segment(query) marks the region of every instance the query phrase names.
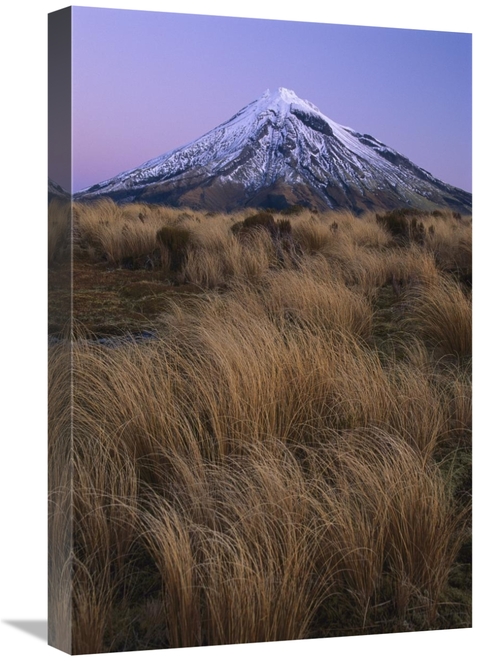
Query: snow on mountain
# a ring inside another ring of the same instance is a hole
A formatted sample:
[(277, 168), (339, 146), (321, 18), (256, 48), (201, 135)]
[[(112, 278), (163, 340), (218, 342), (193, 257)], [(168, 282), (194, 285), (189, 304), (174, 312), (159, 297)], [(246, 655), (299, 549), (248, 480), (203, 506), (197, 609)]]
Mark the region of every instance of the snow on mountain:
[(425, 209), (448, 207), (468, 214), (471, 210), (472, 198), (471, 194), (441, 182), (397, 152), (369, 135), (335, 123), (310, 102), (299, 98), (294, 92), (283, 87), (273, 92), (268, 90), (259, 98), (246, 106), (228, 120), (191, 143), (149, 161), (140, 166), (80, 192), (74, 197), (88, 199), (106, 195), (120, 202), (140, 201), (225, 211), (244, 206), (262, 206), (282, 208), (295, 202), (320, 209), (345, 207), (357, 212), (367, 209), (392, 208), (407, 206)]
[(48, 180), (48, 196), (49, 202), (52, 197), (57, 197), (61, 198), (66, 199), (70, 197), (69, 193), (67, 192), (58, 184), (49, 177)]

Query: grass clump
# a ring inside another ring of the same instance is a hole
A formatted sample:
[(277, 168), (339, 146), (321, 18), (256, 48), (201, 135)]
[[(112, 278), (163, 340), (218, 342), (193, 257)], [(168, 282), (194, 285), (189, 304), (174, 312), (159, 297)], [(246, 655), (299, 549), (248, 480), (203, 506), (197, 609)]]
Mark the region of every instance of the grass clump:
[(71, 244), (70, 238), (71, 232), (71, 205), (69, 201), (55, 197), (54, 196), (49, 203), (48, 212), (48, 261), (49, 267), (69, 261)]
[(406, 297), (410, 309), (405, 320), (406, 327), (419, 334), (428, 344), (442, 355), (451, 355), (466, 358), (471, 356), (472, 350), (472, 302), (470, 294), (455, 279), (448, 276), (442, 276), (430, 287), (415, 286), (408, 291)]
[(274, 218), (272, 214), (264, 211), (258, 213), (248, 217), (243, 220), (242, 231), (256, 229), (263, 229), (271, 233), (275, 232), (276, 223)]
[[(344, 211), (277, 216), (247, 209), (229, 215), (131, 205), (103, 204), (76, 209), (73, 274), (75, 322), (71, 344), (57, 343), (50, 350), (50, 539), (58, 552), (51, 555), (51, 616), (63, 623), (72, 618), (74, 638), (60, 643), (75, 654), (248, 642), (470, 626), (471, 381), (470, 372), (471, 289), (452, 270), (469, 264), (471, 223), (446, 211), (417, 217), (426, 230), (424, 240), (396, 241), (392, 232), (371, 213), (358, 219)], [(148, 254), (160, 250), (164, 268), (121, 269), (122, 256)], [(122, 335), (104, 343), (77, 321), (91, 321), (122, 330)], [(64, 580), (69, 562), (74, 569), (72, 583)], [(403, 216), (411, 232), (413, 215)]]
[(292, 216), (299, 215), (305, 211), (306, 211), (306, 207), (302, 205), (298, 204), (292, 204), (285, 208), (281, 211), (281, 214), (287, 216)]
[(404, 208), (391, 211), (383, 215), (376, 214), (376, 221), (389, 232), (397, 244), (404, 245), (408, 244), (412, 241), (422, 245), (425, 239), (426, 230), (422, 221), (417, 219), (418, 212), (412, 209)]
[(191, 240), (191, 234), (188, 229), (181, 227), (164, 226), (158, 230), (156, 237), (160, 248), (163, 268), (178, 273), (182, 268), (185, 262), (188, 248)]

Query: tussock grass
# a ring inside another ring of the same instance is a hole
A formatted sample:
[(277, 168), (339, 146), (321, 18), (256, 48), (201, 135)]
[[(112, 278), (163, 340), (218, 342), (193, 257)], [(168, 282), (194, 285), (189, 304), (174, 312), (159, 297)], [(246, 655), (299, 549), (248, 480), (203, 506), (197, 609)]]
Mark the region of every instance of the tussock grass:
[[(75, 220), (86, 258), (98, 261), (103, 250), (110, 264), (159, 249), (157, 233), (163, 226), (190, 235), (175, 281), (200, 288), (201, 294), (169, 299), (154, 321), (154, 340), (101, 345), (76, 325), (70, 358), (64, 342), (51, 353), (51, 538), (58, 552), (53, 558), (53, 617), (64, 623), (64, 608), (71, 613), (72, 638), (61, 642), (75, 653), (296, 639), (320, 635), (397, 631), (448, 627), (443, 602), (449, 608), (449, 577), (470, 528), (470, 494), (466, 491), (471, 421), (470, 344), (470, 296), (435, 246), (439, 238), (458, 265), (470, 224), (451, 216), (423, 216), (425, 242), (398, 247), (373, 215), (296, 213), (287, 217), (286, 236), (294, 245), (290, 252), (265, 228), (236, 232), (230, 229), (253, 214), (251, 210), (229, 216), (133, 205), (120, 208), (106, 200), (92, 207), (77, 206)], [(123, 227), (137, 228), (137, 242), (123, 240)], [(62, 578), (68, 565), (72, 571), (72, 584)], [(173, 276), (167, 268), (161, 277), (168, 283)], [(68, 506), (68, 484), (75, 490)], [(466, 612), (459, 626), (470, 626)], [(72, 376), (72, 400), (66, 386)]]
[(460, 284), (450, 277), (442, 276), (433, 286), (424, 288), (416, 286), (408, 290), (407, 297), (409, 313), (406, 319), (407, 326), (415, 331), (432, 346), (442, 353), (466, 357), (472, 354), (472, 301), (470, 295), (464, 291)]
[(204, 461), (195, 473), (196, 489), (191, 488), (189, 468), (185, 463), (180, 481), (175, 484), (176, 497), (174, 506), (164, 499), (155, 502), (152, 513), (145, 518), (144, 536), (149, 540), (163, 579), (168, 636), (178, 646), (251, 642), (305, 637), (315, 608), (315, 600), (321, 592), (321, 577), (315, 585), (310, 579), (314, 564), (316, 542), (309, 524), (310, 505), (303, 474), (292, 454), (278, 440), (270, 448), (259, 444), (259, 452), (251, 451), (244, 457), (234, 457), (221, 464)]
[(218, 231), (214, 230), (200, 233), (196, 245), (188, 250), (185, 266), (181, 277), (184, 281), (211, 289), (224, 286), (231, 280), (240, 280), (254, 282), (261, 280), (272, 264), (276, 262), (275, 253), (270, 236), (264, 231), (258, 231), (252, 232), (251, 241), (241, 242), (232, 234), (228, 233), (226, 228), (220, 227)]
[[(72, 654), (96, 654), (105, 650), (105, 635), (109, 626), (110, 616), (113, 600), (113, 588), (111, 584), (110, 565), (103, 567), (98, 571), (89, 569), (84, 562), (74, 559), (72, 565), (73, 601)], [(86, 560), (92, 565), (92, 558), (87, 556)]]
[(426, 230), (425, 246), (434, 256), (437, 264), (442, 270), (472, 269), (472, 241), (471, 222), (470, 218), (455, 218), (452, 213), (444, 211), (441, 216), (429, 216), (423, 220)]
[(50, 348), (48, 356), (48, 503), (48, 536), (50, 540), (48, 558), (48, 613), (49, 617), (48, 640), (50, 644), (70, 654), (72, 643), (72, 565), (73, 533), (72, 490), (71, 395), (71, 354), (68, 346)]
[[(134, 460), (155, 454), (159, 442), (181, 448), (197, 433), (200, 446), (206, 457), (219, 458), (246, 445), (247, 439), (267, 436), (297, 440), (311, 436), (311, 430), (355, 428), (375, 424), (398, 430), (412, 444), (426, 452), (431, 450), (447, 430), (448, 408), (443, 387), (434, 383), (427, 370), (394, 361), (384, 364), (377, 353), (360, 343), (345, 327), (353, 322), (350, 317), (342, 323), (311, 327), (315, 319), (297, 326), (297, 319), (287, 317), (285, 307), (275, 323), (263, 304), (257, 297), (242, 299), (236, 298), (223, 301), (216, 299), (198, 304), (195, 311), (187, 312), (180, 309), (165, 319), (165, 338), (139, 350), (135, 347), (119, 347), (111, 353), (82, 345), (75, 360), (77, 369), (85, 364), (91, 373), (85, 376), (85, 409), (92, 410), (92, 417), (107, 420), (107, 428), (119, 430), (121, 441), (134, 448)], [(109, 382), (108, 373), (116, 374), (116, 381)], [(127, 423), (122, 422), (125, 410)], [(167, 416), (166, 411), (177, 412)]]
[(439, 472), (434, 464), (422, 465), (421, 456), (399, 437), (376, 429), (364, 429), (337, 437), (333, 448), (325, 443), (319, 453), (323, 479), (317, 501), (321, 519), (324, 523), (328, 543), (324, 548), (325, 562), (332, 563), (337, 578), (357, 600), (364, 620), (370, 607), (381, 595), (385, 578), (389, 575), (392, 583), (394, 603), (400, 617), (405, 617), (412, 597), (416, 596), (430, 624), (434, 621), (439, 596), (443, 589), (452, 563), (464, 538), (462, 513), (458, 512)]
[(125, 259), (137, 257), (154, 252), (158, 247), (156, 235), (158, 231), (169, 222), (173, 224), (175, 216), (161, 209), (144, 205), (133, 205), (123, 208), (118, 207), (111, 200), (103, 199), (88, 205), (77, 203), (73, 205), (73, 209), (75, 228), (80, 237), (80, 246), (87, 250), (92, 258), (98, 260), (104, 259), (113, 265), (118, 265)]
[[(236, 225), (242, 227), (249, 219), (271, 216), (250, 209), (229, 215), (198, 212), (137, 204), (118, 206), (106, 199), (90, 204), (73, 204), (75, 226), (83, 245), (93, 260), (105, 259), (113, 265), (120, 265), (125, 260), (137, 260), (152, 255), (162, 247), (156, 236), (161, 227), (179, 228), (190, 232), (190, 244), (181, 280), (212, 288), (228, 284), (232, 278), (261, 278), (270, 267), (284, 266), (288, 269), (312, 257), (323, 257), (341, 274), (348, 285), (358, 284), (368, 291), (392, 281), (403, 286), (410, 279), (426, 281), (435, 279), (436, 270), (467, 274), (471, 273), (471, 224), (469, 218), (457, 218), (445, 209), (437, 214), (420, 214), (417, 218), (425, 233), (422, 242), (411, 241), (403, 247), (394, 243), (388, 230), (376, 220), (376, 213), (367, 213), (358, 218), (349, 212), (327, 212), (314, 215), (305, 210), (285, 218), (295, 247), (292, 260), (274, 245), (267, 231), (245, 233), (230, 231)], [(276, 228), (285, 220), (275, 213)]]
[(69, 259), (70, 248), (71, 220), (71, 203), (58, 197), (53, 197), (50, 202), (48, 208), (48, 262), (49, 268), (60, 262), (67, 262)]
[[(326, 260), (321, 259), (306, 264), (301, 268), (294, 270), (281, 270), (269, 274), (264, 281), (261, 296), (267, 312), (274, 321), (282, 324), (286, 323), (311, 329), (312, 332), (319, 329), (323, 331), (341, 329), (360, 337), (369, 337), (373, 312), (369, 300), (360, 293), (349, 288), (342, 280), (335, 277)], [(236, 294), (243, 300), (248, 296), (241, 288)]]

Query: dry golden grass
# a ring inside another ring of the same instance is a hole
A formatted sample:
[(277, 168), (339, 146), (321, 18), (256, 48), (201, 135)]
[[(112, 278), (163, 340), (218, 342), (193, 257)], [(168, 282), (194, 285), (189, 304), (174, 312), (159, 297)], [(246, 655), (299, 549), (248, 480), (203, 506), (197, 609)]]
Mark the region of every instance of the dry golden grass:
[[(437, 264), (440, 268), (448, 270), (472, 268), (472, 243), (471, 220), (467, 218), (455, 218), (451, 212), (443, 212), (441, 216), (428, 216), (424, 221), (427, 231), (425, 242), (425, 246), (434, 256)], [(429, 231), (432, 226), (433, 230)]]
[(57, 197), (53, 197), (50, 202), (48, 208), (48, 263), (49, 267), (53, 266), (55, 262), (67, 261), (69, 257), (70, 245), (71, 219), (71, 205), (69, 201)]
[(189, 311), (180, 306), (164, 319), (164, 337), (146, 346), (122, 346), (111, 352), (82, 343), (75, 353), (76, 384), (83, 378), (84, 410), (90, 412), (90, 426), (94, 419), (106, 421), (106, 434), (114, 429), (121, 439), (134, 448), (134, 459), (155, 454), (159, 442), (181, 448), (195, 431), (207, 456), (218, 458), (246, 443), (247, 437), (267, 436), (298, 440), (311, 429), (363, 427), (372, 424), (398, 430), (410, 443), (426, 453), (430, 452), (448, 430), (449, 403), (444, 385), (435, 381), (427, 366), (419, 366), (394, 359), (383, 362), (377, 352), (355, 339), (369, 330), (369, 321), (363, 315), (343, 314), (342, 304), (326, 322), (300, 307), (301, 299), (296, 300), (291, 317), (286, 299), (279, 310), (277, 291), (264, 292), (261, 298), (242, 289), (231, 296), (199, 302)]
[(71, 413), (71, 353), (68, 347), (49, 349), (48, 362), (48, 429), (49, 433), (48, 454), (48, 536), (50, 540), (48, 558), (48, 612), (49, 618), (48, 643), (70, 654), (72, 637), (72, 560), (73, 538), (72, 495), (72, 455), (71, 432), (72, 428)]
[[(102, 249), (114, 265), (124, 256), (157, 249), (156, 232), (160, 226), (184, 227), (192, 238), (176, 281), (199, 285), (205, 293), (169, 301), (155, 319), (155, 339), (101, 346), (76, 328), (71, 354), (72, 394), (72, 464), (60, 448), (68, 431), (68, 354), (56, 346), (51, 371), (51, 489), (57, 512), (64, 513), (65, 466), (72, 465), (74, 536), (54, 516), (50, 534), (55, 548), (73, 550), (72, 641), (62, 641), (76, 653), (295, 639), (321, 635), (404, 630), (409, 620), (415, 628), (447, 627), (443, 610), (449, 575), (467, 533), (470, 504), (464, 477), (449, 458), (459, 452), (462, 473), (470, 450), (471, 397), (469, 353), (470, 299), (436, 257), (436, 245), (395, 246), (370, 214), (358, 220), (349, 214), (300, 214), (290, 217), (295, 251), (287, 253), (268, 232), (257, 230), (241, 236), (230, 229), (246, 215), (225, 216), (133, 206), (120, 210), (108, 201), (89, 209), (78, 206), (76, 223), (89, 259), (97, 259)], [(432, 240), (447, 243), (449, 255), (462, 250), (469, 225), (450, 216), (459, 229), (445, 232), (446, 216), (424, 217), (425, 224), (435, 223)], [(62, 561), (54, 563), (54, 596), (64, 586)], [(124, 240), (123, 226), (141, 228), (142, 239)], [(68, 591), (53, 602), (68, 606)]]
[(245, 281), (255, 282), (262, 278), (276, 260), (271, 240), (268, 234), (264, 232), (255, 233), (250, 244), (239, 241), (227, 228), (219, 227), (217, 232), (213, 231), (196, 234), (194, 245), (189, 248), (185, 266), (182, 273), (181, 279), (186, 282), (210, 289), (223, 286), (233, 279), (241, 279)]
[(316, 541), (309, 524), (310, 504), (304, 477), (298, 463), (282, 443), (276, 440), (268, 446), (259, 444), (245, 456), (228, 458), (223, 464), (203, 460), (195, 470), (186, 459), (175, 477), (170, 498), (158, 499), (144, 521), (144, 535), (151, 547), (163, 579), (167, 636), (177, 646), (250, 642), (296, 638), (305, 636), (315, 608), (315, 599), (321, 595), (321, 577), (315, 584), (310, 580), (314, 565)]
[[(231, 227), (257, 211), (250, 209), (229, 215), (134, 204), (119, 206), (105, 199), (91, 204), (76, 203), (73, 207), (75, 226), (83, 245), (93, 259), (105, 259), (112, 265), (119, 265), (124, 259), (144, 257), (153, 253), (159, 248), (155, 233), (163, 226), (180, 227), (189, 230), (192, 236), (187, 263), (182, 276), (183, 281), (211, 288), (228, 284), (233, 277), (257, 280), (284, 258), (286, 267), (296, 266), (296, 262), (278, 251), (266, 232), (256, 232), (245, 242), (231, 232)], [(427, 214), (419, 217), (426, 231), (423, 246), (414, 243), (404, 250), (394, 244), (388, 231), (377, 222), (374, 213), (366, 213), (358, 219), (349, 212), (329, 212), (315, 214), (305, 211), (287, 218), (291, 224), (293, 239), (299, 251), (307, 257), (321, 256), (344, 277), (346, 284), (359, 284), (368, 289), (381, 286), (391, 280), (404, 282), (409, 278), (427, 281), (436, 279), (436, 268), (449, 271), (471, 269), (471, 219), (457, 219), (449, 212), (442, 212), (438, 215)]]
[(121, 209), (110, 200), (104, 199), (85, 206), (76, 202), (73, 206), (73, 213), (75, 228), (81, 237), (80, 244), (88, 250), (92, 258), (99, 259), (105, 258), (111, 265), (118, 265), (124, 259), (133, 256), (139, 256), (150, 253), (157, 248), (156, 233), (172, 216), (162, 210), (158, 211), (155, 207), (148, 207), (144, 205), (135, 205)]
[(406, 320), (407, 326), (417, 333), (432, 346), (444, 354), (452, 354), (460, 356), (470, 356), (472, 352), (472, 304), (471, 295), (457, 282), (449, 277), (443, 276), (430, 287), (415, 286), (409, 289), (406, 297), (409, 310)]
[(365, 621), (370, 604), (379, 597), (385, 575), (391, 578), (394, 602), (400, 617), (405, 617), (412, 594), (418, 596), (430, 624), (435, 619), (438, 600), (446, 581), (449, 570), (463, 540), (462, 513), (457, 511), (441, 475), (432, 463), (422, 464), (421, 456), (400, 437), (374, 429), (364, 429), (335, 437), (335, 444), (324, 444), (316, 461), (321, 462), (322, 480), (318, 484), (317, 506), (326, 531), (327, 544), (322, 548), (325, 558), (339, 574), (338, 578), (357, 600)]
[[(263, 283), (261, 294), (261, 299), (267, 313), (275, 323), (292, 324), (313, 330), (344, 330), (360, 337), (369, 337), (373, 312), (369, 300), (361, 294), (352, 290), (340, 279), (335, 278), (326, 260), (321, 259), (294, 270), (279, 270), (268, 274)], [(242, 288), (234, 292), (241, 300), (247, 300), (252, 293)]]

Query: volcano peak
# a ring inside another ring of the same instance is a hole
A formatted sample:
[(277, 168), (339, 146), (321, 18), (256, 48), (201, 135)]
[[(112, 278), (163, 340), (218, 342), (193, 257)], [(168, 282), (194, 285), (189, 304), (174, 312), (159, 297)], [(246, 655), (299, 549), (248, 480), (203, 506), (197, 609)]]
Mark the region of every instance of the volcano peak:
[(399, 153), (371, 136), (337, 124), (310, 102), (300, 98), (293, 90), (283, 87), (273, 90), (269, 90), (217, 127), (190, 143), (79, 193), (76, 197), (91, 198), (104, 195), (123, 202), (138, 201), (199, 208), (216, 211), (227, 211), (246, 206), (284, 206), (296, 204), (323, 209), (346, 208), (358, 213), (364, 210), (414, 207), (425, 211), (446, 207), (464, 213), (471, 213), (472, 195), (440, 181)]

